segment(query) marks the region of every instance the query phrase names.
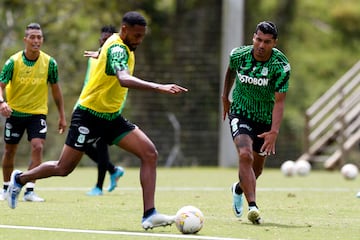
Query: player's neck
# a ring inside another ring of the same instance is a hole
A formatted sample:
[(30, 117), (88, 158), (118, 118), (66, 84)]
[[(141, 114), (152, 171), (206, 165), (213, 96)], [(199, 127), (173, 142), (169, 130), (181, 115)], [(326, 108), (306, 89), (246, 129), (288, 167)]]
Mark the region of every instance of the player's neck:
[(38, 59), (39, 55), (40, 55), (40, 51), (33, 51), (25, 50), (24, 53), (25, 57), (29, 60), (34, 60)]

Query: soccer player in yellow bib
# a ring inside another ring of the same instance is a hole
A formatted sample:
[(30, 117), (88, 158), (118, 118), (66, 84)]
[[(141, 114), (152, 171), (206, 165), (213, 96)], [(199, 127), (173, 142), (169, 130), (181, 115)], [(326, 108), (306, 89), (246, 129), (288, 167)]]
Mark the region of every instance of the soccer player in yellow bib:
[[(40, 25), (36, 23), (31, 23), (26, 27), (24, 40), (25, 46), (25, 50), (17, 52), (8, 59), (5, 64), (0, 75), (0, 112), (6, 119), (4, 134), (5, 147), (2, 160), (3, 180), (3, 190), (0, 195), (0, 200), (5, 200), (7, 197), (6, 193), (10, 180), (11, 173), (14, 168), (14, 160), (18, 145), (26, 129), (28, 138), (31, 145), (31, 158), (29, 169), (36, 167), (42, 162), (43, 149), (47, 131), (46, 118), (48, 111), (48, 88), (50, 87), (59, 115), (58, 127), (59, 133), (63, 133), (66, 126), (63, 98), (58, 80), (58, 70), (56, 61), (50, 56), (40, 50), (44, 37)], [(32, 181), (27, 184), (24, 196), (24, 201), (42, 202), (45, 199), (39, 197), (34, 191), (35, 182)]]
[(158, 153), (154, 144), (142, 130), (121, 115), (129, 88), (140, 89), (175, 95), (188, 91), (187, 89), (176, 84), (160, 84), (140, 79), (132, 75), (134, 68), (135, 60), (134, 51), (145, 37), (147, 25), (145, 18), (139, 12), (127, 12), (123, 17), (120, 33), (112, 35), (104, 44), (94, 67), (90, 74), (89, 81), (83, 89), (79, 99), (79, 104), (73, 113), (68, 135), (60, 157), (58, 161), (45, 162), (30, 171), (22, 172), (18, 170), (13, 171), (8, 189), (8, 203), (10, 208), (15, 208), (17, 204), (17, 199), (23, 185), (28, 181), (53, 176), (65, 176), (72, 172), (82, 158), (86, 146), (101, 138), (109, 144), (115, 144), (127, 151), (132, 153), (140, 159), (140, 181), (142, 189), (143, 205), (142, 228), (147, 229), (162, 226), (171, 225), (175, 219), (171, 216), (158, 213), (155, 208), (156, 169)]
[[(119, 178), (123, 176), (125, 170), (120, 166), (114, 166), (110, 159), (107, 143), (103, 140), (99, 139), (95, 144), (89, 145), (85, 151), (85, 154), (89, 156), (90, 159), (97, 163), (97, 167), (98, 171), (96, 184), (86, 195), (93, 196), (101, 196), (103, 193), (103, 185), (106, 173), (107, 170), (110, 175), (110, 183), (107, 189), (111, 193), (116, 187)], [(87, 71), (84, 82), (84, 87), (88, 82), (89, 78), (92, 67), (94, 62), (96, 62), (102, 47), (106, 40), (112, 35), (117, 32), (114, 26), (110, 25), (101, 27), (101, 35), (99, 39), (99, 43), (100, 47), (97, 51), (85, 51), (83, 56), (89, 57), (88, 62), (88, 66)]]

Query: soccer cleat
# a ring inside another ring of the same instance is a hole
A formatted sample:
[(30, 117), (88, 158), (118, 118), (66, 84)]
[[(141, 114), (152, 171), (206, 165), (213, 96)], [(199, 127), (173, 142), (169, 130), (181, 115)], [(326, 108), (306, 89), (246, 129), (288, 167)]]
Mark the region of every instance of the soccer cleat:
[(92, 191), (87, 192), (87, 195), (90, 196), (99, 196), (103, 195), (103, 193), (101, 189), (97, 187), (95, 187), (90, 190)]
[(175, 221), (175, 216), (170, 216), (162, 214), (160, 214), (155, 211), (154, 212), (154, 213), (148, 217), (142, 219), (142, 227), (146, 230), (156, 228), (154, 227), (167, 226), (173, 224)]
[(23, 201), (34, 202), (44, 202), (45, 200), (37, 195), (34, 191), (27, 191), (29, 192), (25, 192), (23, 199)]
[(239, 218), (242, 216), (243, 212), (243, 194), (237, 194), (235, 191), (237, 183), (234, 183), (231, 189), (233, 197), (233, 207), (232, 205), (233, 211), (235, 216)]
[(0, 201), (8, 200), (7, 199), (7, 192), (4, 188), (0, 193)]
[(257, 207), (253, 206), (255, 207), (249, 207), (249, 211), (247, 216), (249, 221), (250, 221), (254, 224), (261, 224), (262, 220), (260, 216), (260, 213)]
[(116, 187), (117, 185), (117, 181), (118, 181), (120, 177), (122, 177), (124, 173), (124, 169), (122, 167), (118, 166), (115, 169), (117, 170), (112, 174), (110, 176), (110, 184), (108, 188), (108, 192), (109, 192), (113, 191)]
[(14, 170), (11, 175), (10, 182), (7, 190), (7, 194), (8, 206), (13, 209), (15, 209), (17, 205), (19, 195), (23, 186), (17, 183), (15, 179), (15, 176), (22, 173), (20, 170)]

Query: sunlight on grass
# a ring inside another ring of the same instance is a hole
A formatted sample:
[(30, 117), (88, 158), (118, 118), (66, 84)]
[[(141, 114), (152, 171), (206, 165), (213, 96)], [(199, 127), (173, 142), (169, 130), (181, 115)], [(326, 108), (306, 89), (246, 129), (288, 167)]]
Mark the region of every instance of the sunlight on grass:
[[(257, 201), (265, 224), (256, 227), (246, 220), (246, 210), (241, 220), (235, 218), (231, 209), (232, 200), (230, 190), (231, 184), (236, 180), (237, 170), (230, 168), (160, 168), (158, 172), (158, 179), (156, 199), (157, 208), (161, 213), (170, 214), (175, 214), (178, 209), (185, 205), (193, 205), (201, 209), (205, 216), (204, 228), (197, 235), (228, 238), (255, 239), (290, 239), (324, 239), (357, 239), (360, 234), (359, 201), (355, 196), (360, 187), (357, 180), (353, 181), (347, 181), (337, 172), (314, 171), (305, 177), (285, 177), (276, 169), (266, 169), (258, 182), (258, 193)], [(142, 203), (138, 169), (132, 168), (126, 170), (124, 177), (120, 179), (118, 188), (112, 193), (104, 192), (104, 196), (96, 197), (90, 197), (85, 194), (93, 185), (96, 179), (96, 168), (78, 168), (69, 176), (64, 178), (55, 177), (37, 181), (37, 193), (47, 200), (43, 203), (31, 203), (19, 201), (17, 209), (13, 210), (8, 208), (4, 201), (0, 221), (0, 225), (29, 226), (55, 228), (151, 233), (178, 234), (180, 240), (183, 235), (178, 232), (175, 226), (158, 228), (145, 232), (141, 227)], [(26, 234), (26, 240), (37, 239), (113, 239), (114, 236), (103, 234), (75, 233), (27, 230), (0, 228), (2, 239), (21, 239)], [(115, 239), (165, 239), (156, 236), (142, 237), (117, 235)], [(107, 176), (105, 184), (106, 187), (109, 180)]]

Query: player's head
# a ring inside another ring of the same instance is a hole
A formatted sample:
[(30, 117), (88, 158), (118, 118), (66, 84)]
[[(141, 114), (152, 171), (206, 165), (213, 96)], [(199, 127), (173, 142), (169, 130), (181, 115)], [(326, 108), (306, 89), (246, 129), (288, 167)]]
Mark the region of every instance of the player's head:
[(101, 28), (101, 38), (100, 36), (99, 40), (100, 48), (105, 42), (112, 34), (116, 32), (116, 30), (114, 26), (110, 25), (106, 25)]
[(262, 21), (257, 25), (255, 30), (255, 34), (259, 32), (257, 31), (260, 31), (265, 34), (271, 34), (275, 40), (276, 38), (277, 40), (278, 33), (276, 25), (272, 22), (268, 21)]
[(142, 41), (145, 36), (146, 32), (147, 23), (145, 19), (141, 14), (137, 12), (131, 11), (132, 12), (128, 12), (123, 16), (122, 23), (120, 37), (129, 48), (133, 52)]
[(39, 51), (41, 46), (43, 42), (43, 35), (40, 24), (36, 23), (30, 23), (30, 24), (26, 26), (24, 40), (25, 45), (25, 49), (28, 51)]
[(268, 21), (264, 21), (259, 23), (256, 27), (256, 29), (253, 36), (253, 54), (254, 58), (258, 61), (266, 61), (270, 58), (272, 53), (272, 49), (276, 46), (278, 33), (277, 30), (276, 25), (273, 23)]

